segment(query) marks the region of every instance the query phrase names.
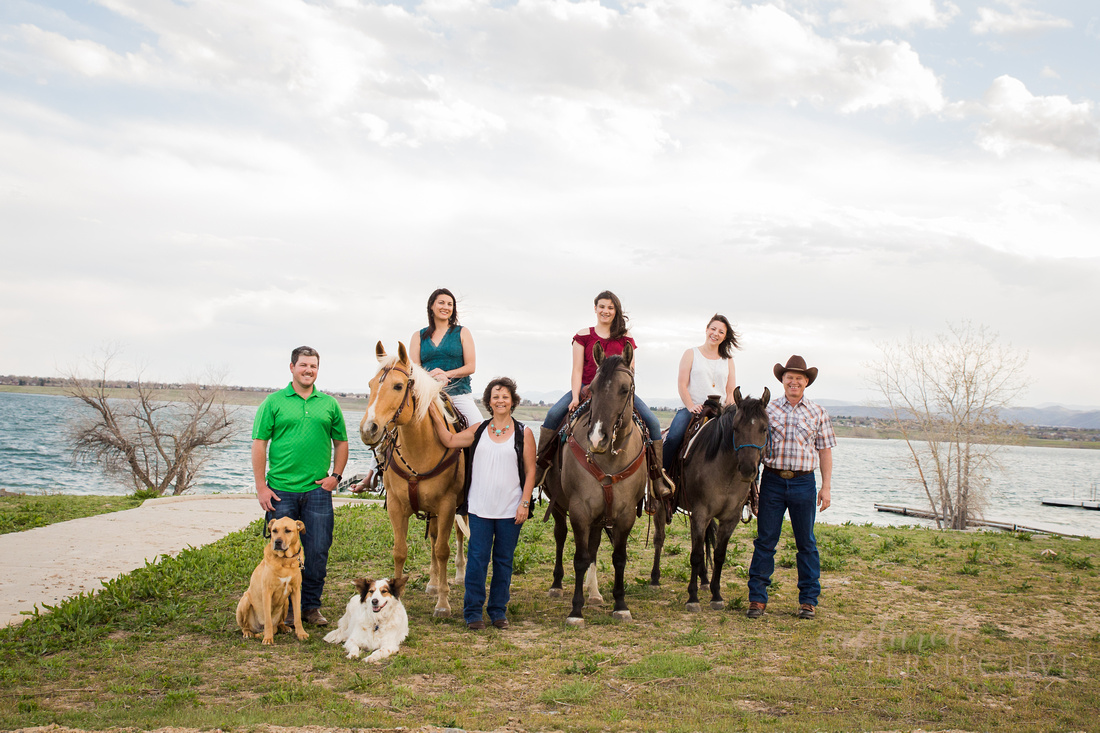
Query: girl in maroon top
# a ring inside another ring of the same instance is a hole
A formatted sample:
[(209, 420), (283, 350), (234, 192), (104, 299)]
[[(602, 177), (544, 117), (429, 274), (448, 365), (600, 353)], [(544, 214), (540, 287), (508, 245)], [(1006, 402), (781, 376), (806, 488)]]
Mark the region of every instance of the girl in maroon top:
[[(599, 342), (607, 356), (618, 355), (622, 353), (626, 343), (630, 343), (635, 350), (635, 365), (637, 357), (637, 347), (628, 330), (627, 319), (617, 296), (609, 291), (603, 291), (594, 298), (594, 310), (596, 317), (596, 325), (580, 331), (573, 336), (572, 353), (571, 391), (565, 394), (548, 412), (540, 431), (539, 455), (553, 439), (567, 414), (575, 410), (580, 403), (581, 389), (592, 381), (597, 370), (593, 355), (593, 346)], [(645, 421), (656, 450), (658, 463), (662, 460), (662, 444), (660, 423), (645, 403), (635, 393), (634, 398), (634, 409)], [(661, 470), (665, 486), (655, 486), (655, 492), (660, 497), (670, 494), (673, 486)]]

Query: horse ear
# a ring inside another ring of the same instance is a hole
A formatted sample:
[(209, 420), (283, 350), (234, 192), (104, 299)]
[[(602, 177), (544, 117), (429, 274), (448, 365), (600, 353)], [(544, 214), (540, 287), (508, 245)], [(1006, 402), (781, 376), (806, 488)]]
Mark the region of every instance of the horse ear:
[(602, 346), (599, 342), (596, 342), (593, 347), (593, 351), (592, 352), (594, 363), (598, 366), (602, 364), (605, 355), (604, 350)]
[(734, 396), (734, 403), (739, 407), (741, 404), (743, 399), (741, 391), (739, 386), (737, 386), (734, 391), (733, 398)]
[(379, 362), (383, 361), (387, 355), (383, 343), (379, 340), (376, 345), (376, 357)]
[(770, 391), (768, 387), (765, 387), (760, 401), (762, 406), (765, 407), (767, 406), (770, 400)]
[(630, 342), (625, 342), (622, 357), (627, 367), (633, 369), (633, 362), (634, 350)]
[(398, 352), (398, 356), (399, 362), (403, 363), (407, 363), (409, 360), (407, 351), (405, 345), (399, 341)]

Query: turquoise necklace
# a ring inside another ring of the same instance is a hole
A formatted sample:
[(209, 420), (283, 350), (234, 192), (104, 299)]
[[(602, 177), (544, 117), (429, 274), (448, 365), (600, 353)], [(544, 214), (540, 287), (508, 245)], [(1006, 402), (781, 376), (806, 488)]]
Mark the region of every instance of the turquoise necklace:
[(499, 430), (491, 420), (489, 428), (493, 431), (493, 434), (499, 437), (508, 431), (511, 427), (510, 423), (501, 428)]

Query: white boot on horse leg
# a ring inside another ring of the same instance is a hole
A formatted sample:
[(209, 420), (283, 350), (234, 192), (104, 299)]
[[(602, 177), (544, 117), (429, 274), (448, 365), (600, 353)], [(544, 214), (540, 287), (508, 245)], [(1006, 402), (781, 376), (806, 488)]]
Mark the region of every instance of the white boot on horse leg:
[(586, 605), (593, 606), (598, 606), (603, 604), (604, 600), (599, 590), (599, 586), (596, 571), (596, 566), (594, 562), (586, 572), (585, 577), (584, 586), (587, 598)]

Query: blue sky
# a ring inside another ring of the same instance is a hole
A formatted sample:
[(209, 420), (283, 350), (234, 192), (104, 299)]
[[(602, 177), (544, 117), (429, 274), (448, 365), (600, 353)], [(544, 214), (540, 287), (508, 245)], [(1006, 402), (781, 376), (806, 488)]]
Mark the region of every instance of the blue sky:
[(1100, 11), (1094, 3), (924, 0), (575, 2), (202, 0), (41, 3), (11, 0), (0, 6), (0, 335), (0, 373), (56, 374), (110, 344), (121, 346), (122, 372), (137, 364), (150, 379), (184, 379), (220, 367), (232, 384), (275, 385), (285, 382), (288, 349), (307, 342), (322, 350), (322, 386), (363, 391), (372, 372), (375, 341), (393, 346), (422, 324), (425, 298), (434, 287), (451, 287), (479, 348), (475, 386), (505, 373), (533, 391), (568, 387), (569, 335), (592, 322), (591, 297), (607, 287), (621, 295), (639, 345), (639, 392), (673, 396), (678, 355), (700, 341), (711, 313), (726, 313), (745, 337), (737, 358), (739, 382), (752, 394), (774, 384), (770, 366), (798, 352), (821, 369), (817, 396), (864, 401), (867, 367), (881, 343), (939, 332), (962, 318), (987, 325), (1029, 356), (1027, 404), (1100, 405), (1095, 373), (1100, 210)]

